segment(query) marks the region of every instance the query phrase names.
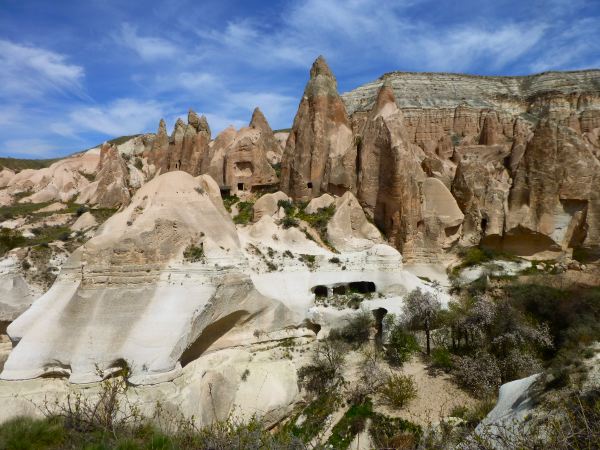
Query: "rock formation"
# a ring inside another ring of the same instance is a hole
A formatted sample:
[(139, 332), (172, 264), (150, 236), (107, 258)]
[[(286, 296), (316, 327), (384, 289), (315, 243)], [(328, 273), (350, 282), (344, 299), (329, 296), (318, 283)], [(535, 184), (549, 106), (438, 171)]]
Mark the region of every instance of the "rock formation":
[(360, 205), (357, 200), (351, 192), (346, 192), (343, 196), (336, 199), (335, 206), (335, 212), (327, 227), (327, 240), (339, 251), (349, 252), (370, 249), (373, 245), (381, 242), (381, 234), (373, 224), (368, 221)]
[[(595, 176), (600, 159), (600, 95), (597, 87), (600, 71), (546, 73), (525, 77), (484, 77), (450, 74), (392, 73), (341, 96), (352, 119), (353, 131), (359, 143), (357, 198), (406, 259), (438, 259), (440, 248), (450, 249), (455, 242), (464, 247), (482, 244), (526, 256), (551, 257), (578, 247), (599, 255)], [(438, 179), (450, 190), (465, 217), (462, 225), (450, 226), (459, 219), (435, 226), (424, 219), (422, 182), (429, 177)], [(404, 152), (395, 158), (383, 157), (391, 134), (401, 137)], [(388, 187), (383, 196), (387, 206), (376, 207), (379, 184)], [(411, 174), (405, 178), (393, 169)]]
[(83, 188), (91, 183), (86, 177), (94, 174), (100, 158), (100, 149), (93, 149), (58, 161), (46, 168), (38, 169), (25, 169), (9, 177), (11, 171), (3, 172), (4, 176), (0, 179), (6, 189), (6, 193), (12, 196), (30, 194), (20, 199), (21, 203), (39, 203), (55, 201), (67, 202), (75, 198)]
[(234, 193), (238, 191), (249, 190), (256, 187), (276, 185), (279, 181), (275, 172), (269, 162), (280, 160), (281, 149), (266, 119), (257, 107), (253, 113), (250, 125), (237, 131), (232, 127), (227, 128), (211, 142), (211, 133), (205, 116), (199, 116), (193, 111), (189, 110), (187, 126), (180, 118), (176, 123), (172, 135), (168, 136), (164, 120), (160, 121), (159, 128), (153, 143), (152, 149), (144, 153), (154, 174), (159, 174), (177, 170), (181, 170), (193, 175), (208, 174), (217, 182), (221, 189)]
[(154, 167), (155, 173), (164, 173), (177, 170), (183, 170), (195, 176), (205, 172), (208, 165), (208, 148), (211, 138), (211, 132), (205, 116), (198, 116), (191, 108), (188, 113), (188, 121), (187, 125), (179, 118), (176, 123), (172, 135), (168, 138), (165, 121), (161, 119), (158, 130), (154, 139), (150, 150), (143, 153)]
[(116, 146), (112, 144), (105, 143), (101, 148), (100, 153), (100, 160), (96, 171), (95, 180), (84, 188), (76, 199), (76, 203), (85, 203), (97, 206), (103, 208), (109, 208), (128, 204), (130, 200), (130, 194), (128, 188), (128, 169)]
[(326, 192), (341, 195), (346, 191), (355, 189), (356, 179), (356, 147), (349, 119), (343, 102), (337, 91), (337, 83), (335, 78), (323, 57), (319, 57), (314, 63), (310, 72), (310, 79), (307, 84), (288, 138), (282, 161), (281, 189), (294, 199), (309, 200)]

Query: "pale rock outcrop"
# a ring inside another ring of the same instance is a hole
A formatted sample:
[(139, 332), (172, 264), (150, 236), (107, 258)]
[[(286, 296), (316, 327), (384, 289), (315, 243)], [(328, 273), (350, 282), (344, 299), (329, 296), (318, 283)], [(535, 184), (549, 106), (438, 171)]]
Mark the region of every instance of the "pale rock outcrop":
[(501, 243), (506, 249), (528, 255), (540, 253), (555, 254), (572, 247), (583, 246), (593, 249), (600, 245), (600, 174), (600, 161), (595, 154), (595, 149), (570, 127), (563, 126), (547, 118), (538, 125), (516, 169), (509, 199), (505, 235)]
[(452, 188), (452, 192), (459, 206), (465, 215), (462, 231), (461, 244), (466, 247), (476, 245), (483, 239), (491, 243), (504, 234), (505, 211), (511, 185), (511, 177), (504, 163), (508, 157), (510, 150), (507, 146), (463, 146), (457, 156), (459, 160)]
[(313, 64), (310, 73), (310, 79), (307, 84), (290, 132), (282, 160), (281, 185), (282, 190), (295, 199), (308, 200), (325, 192), (341, 195), (346, 191), (354, 191), (356, 187), (356, 147), (351, 125), (344, 105), (337, 91), (337, 83), (335, 78), (323, 57), (319, 57)]
[(269, 163), (272, 165), (280, 163), (282, 158), (283, 150), (282, 145), (276, 137), (261, 110), (257, 107), (253, 112), (249, 127), (261, 130), (261, 146)]
[(348, 252), (365, 250), (382, 241), (381, 235), (377, 228), (372, 223), (368, 221), (358, 201), (351, 192), (346, 192), (343, 196), (336, 199), (336, 207), (335, 212), (327, 226), (327, 240), (339, 251), (343, 251)]
[[(181, 373), (181, 369), (208, 351), (234, 346), (251, 339), (256, 329), (282, 329), (301, 322), (302, 317), (292, 313), (280, 301), (268, 298), (256, 291), (250, 278), (238, 269), (244, 264), (236, 230), (221, 202), (218, 184), (208, 176), (195, 177), (179, 171), (161, 175), (144, 185), (134, 196), (130, 205), (104, 223), (96, 236), (74, 252), (64, 265), (57, 280), (49, 291), (35, 302), (30, 309), (9, 326), (8, 334), (20, 343), (10, 354), (1, 376), (10, 380), (35, 378), (45, 374), (66, 375), (74, 384), (97, 380), (96, 365), (107, 375), (125, 360), (132, 371), (131, 383), (146, 384), (173, 379)], [(196, 262), (188, 262), (184, 253), (193, 245), (196, 249)]]
[(0, 170), (0, 189), (3, 188), (7, 187), (11, 179), (15, 176), (15, 172), (13, 170), (6, 168), (2, 168), (2, 170)]
[(309, 214), (313, 214), (318, 213), (319, 209), (326, 208), (335, 203), (335, 198), (329, 194), (325, 193), (319, 197), (314, 198), (309, 202), (304, 211)]
[(279, 210), (278, 201), (288, 201), (289, 197), (285, 193), (278, 191), (279, 192), (266, 194), (262, 196), (257, 200), (253, 206), (253, 221), (258, 221), (264, 216), (272, 216), (276, 214)]
[(28, 192), (33, 194), (20, 200), (23, 203), (38, 203), (55, 201), (64, 202), (70, 201), (83, 189), (90, 184), (86, 176), (95, 173), (100, 157), (99, 151), (91, 150), (57, 161), (48, 167), (37, 170), (31, 169), (26, 169), (16, 174), (8, 181), (7, 190), (9, 194)]
[(388, 84), (384, 84), (380, 90), (375, 108), (371, 112), (365, 125), (362, 137), (363, 142), (359, 157), (358, 198), (367, 212), (396, 248), (408, 259), (419, 257), (425, 246), (422, 223), (420, 184), (426, 177), (421, 167), (421, 161), (424, 156), (422, 151), (417, 145), (409, 143), (404, 126), (403, 115), (395, 103), (393, 92)]
[[(600, 159), (600, 143), (594, 131), (600, 122), (600, 97), (597, 90), (600, 70), (572, 72), (551, 72), (524, 77), (482, 77), (456, 74), (406, 73), (396, 72), (387, 74), (342, 96), (353, 123), (353, 130), (359, 141), (357, 197), (369, 215), (373, 214), (379, 226), (407, 259), (427, 259), (439, 249), (439, 226), (415, 234), (415, 225), (421, 222), (416, 204), (399, 212), (396, 223), (402, 223), (396, 237), (373, 211), (376, 184), (381, 178), (377, 163), (385, 134), (380, 137), (376, 120), (383, 103), (396, 106), (400, 131), (405, 147), (418, 146), (397, 160), (402, 165), (416, 156), (425, 175), (439, 180), (452, 191), (465, 217), (459, 242), (460, 246), (485, 245), (516, 252), (525, 256), (552, 257), (579, 246), (599, 255), (595, 249), (598, 230), (594, 216), (594, 195), (583, 184), (595, 185), (589, 173)], [(536, 157), (537, 163), (525, 163), (532, 143), (540, 148), (566, 147), (561, 139), (568, 134), (566, 146), (572, 149), (562, 165), (564, 174), (570, 174), (564, 184), (572, 186), (567, 196), (560, 194), (560, 206), (555, 194), (549, 195), (546, 183), (532, 180), (544, 178), (560, 166), (545, 155)], [(547, 120), (565, 129), (548, 137), (544, 124)], [(547, 199), (533, 201), (537, 206), (522, 207), (528, 197)], [(419, 183), (424, 177), (414, 166), (410, 170)], [(413, 188), (403, 204), (418, 196)], [(578, 165), (586, 166), (578, 178), (574, 174)], [(386, 170), (393, 165), (386, 157)], [(575, 190), (590, 193), (585, 195), (574, 194)], [(541, 210), (548, 211), (543, 220)]]
[(442, 182), (434, 178), (427, 178), (421, 185), (423, 201), (422, 207), (424, 220), (426, 229), (426, 234), (432, 238), (437, 240), (441, 248), (447, 249), (459, 239), (464, 216), (452, 194)]
[(10, 254), (0, 259), (0, 325), (9, 323), (15, 319), (27, 309), (32, 304), (34, 297), (29, 285), (20, 273), (20, 260), (15, 256)]
[(94, 216), (88, 211), (80, 216), (70, 227), (72, 231), (84, 231), (94, 227), (98, 224)]
[(127, 165), (119, 153), (115, 145), (106, 143), (101, 147), (100, 158), (96, 173), (95, 180), (83, 189), (75, 201), (78, 203), (85, 203), (95, 205), (99, 207), (106, 208), (124, 205), (128, 204), (130, 200), (130, 193), (128, 187), (128, 174)]

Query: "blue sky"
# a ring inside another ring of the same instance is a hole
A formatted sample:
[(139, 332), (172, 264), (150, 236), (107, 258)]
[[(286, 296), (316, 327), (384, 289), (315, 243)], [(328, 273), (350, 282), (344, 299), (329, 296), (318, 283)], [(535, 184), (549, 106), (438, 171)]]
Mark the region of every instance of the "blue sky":
[(261, 108), (274, 129), (291, 125), (313, 59), (323, 53), (337, 77), (341, 93), (390, 71), (445, 71), (505, 75), (528, 74), (548, 70), (570, 70), (600, 67), (600, 0), (499, 0), (491, 1), (397, 0), (370, 0), (182, 1), (160, 2), (148, 0), (0, 0), (0, 156), (50, 158), (90, 147), (115, 136), (155, 131), (160, 117), (166, 118), (169, 130), (178, 116), (185, 116), (189, 107), (207, 116), (214, 134), (230, 124), (240, 127), (248, 122), (254, 106)]

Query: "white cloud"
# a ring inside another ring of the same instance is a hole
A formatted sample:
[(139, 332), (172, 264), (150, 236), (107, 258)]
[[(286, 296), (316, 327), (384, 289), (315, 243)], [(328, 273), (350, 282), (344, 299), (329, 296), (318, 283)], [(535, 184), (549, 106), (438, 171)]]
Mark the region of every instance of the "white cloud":
[(68, 63), (66, 56), (52, 51), (40, 48), (16, 43), (6, 40), (0, 40), (0, 94), (9, 97), (37, 97), (50, 90), (81, 94), (81, 82), (84, 76), (84, 68), (78, 65)]
[(155, 128), (159, 119), (164, 113), (164, 105), (155, 101), (141, 101), (129, 98), (123, 98), (101, 106), (78, 107), (68, 114), (68, 123), (54, 123), (53, 131), (64, 135), (70, 132), (83, 133), (87, 131), (94, 131), (113, 137), (143, 132), (146, 130)]
[(177, 46), (171, 42), (165, 39), (157, 37), (145, 37), (138, 34), (136, 27), (127, 23), (123, 23), (119, 33), (115, 36), (115, 40), (120, 44), (134, 51), (142, 59), (146, 61), (152, 61), (160, 59), (171, 58), (175, 57), (178, 53)]

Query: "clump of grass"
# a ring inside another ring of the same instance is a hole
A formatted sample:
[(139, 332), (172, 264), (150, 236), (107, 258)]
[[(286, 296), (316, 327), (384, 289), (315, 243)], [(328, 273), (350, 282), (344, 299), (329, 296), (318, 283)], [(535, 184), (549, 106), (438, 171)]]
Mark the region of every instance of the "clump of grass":
[(185, 261), (192, 262), (192, 263), (196, 262), (203, 261), (205, 257), (204, 251), (202, 246), (199, 247), (191, 244), (184, 250), (183, 256)]
[(316, 267), (316, 256), (314, 255), (305, 254), (301, 254), (298, 259), (305, 264), (306, 264), (309, 269), (312, 270)]
[(253, 202), (242, 201), (238, 203), (238, 213), (233, 220), (235, 224), (245, 225), (249, 223), (252, 217), (252, 212)]
[(232, 206), (240, 200), (236, 195), (228, 195), (223, 197), (223, 204), (227, 211), (231, 213), (232, 209)]

